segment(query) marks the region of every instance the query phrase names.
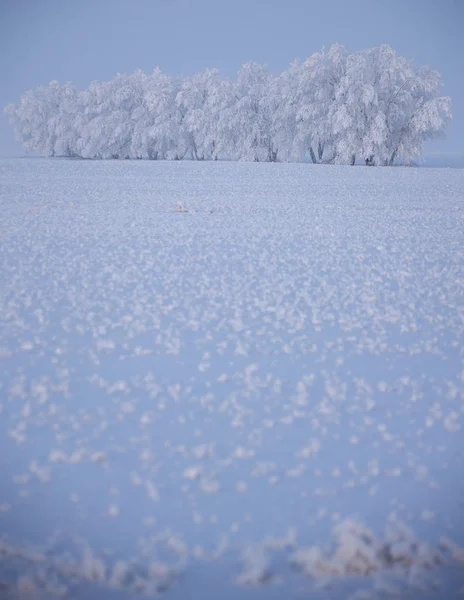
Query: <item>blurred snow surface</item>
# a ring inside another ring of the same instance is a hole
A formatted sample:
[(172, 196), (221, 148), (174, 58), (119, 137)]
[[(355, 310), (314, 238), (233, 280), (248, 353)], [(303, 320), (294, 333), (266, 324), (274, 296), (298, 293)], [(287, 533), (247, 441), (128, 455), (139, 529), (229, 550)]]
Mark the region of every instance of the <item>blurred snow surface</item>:
[(0, 161), (1, 258), (0, 289), (0, 595), (10, 598), (124, 599), (163, 594), (169, 599), (304, 598), (352, 600), (457, 597), (464, 584), (464, 448), (462, 427), (464, 410), (463, 312), (464, 302), (464, 170), (329, 167), (294, 164), (270, 164), (4, 159)]

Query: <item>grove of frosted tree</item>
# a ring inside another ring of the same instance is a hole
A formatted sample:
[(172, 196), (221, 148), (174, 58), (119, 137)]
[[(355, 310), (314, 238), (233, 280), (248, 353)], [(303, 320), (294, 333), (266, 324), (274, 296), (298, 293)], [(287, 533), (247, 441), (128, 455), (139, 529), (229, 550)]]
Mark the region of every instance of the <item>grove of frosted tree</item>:
[(109, 82), (92, 82), (87, 90), (79, 91), (69, 83), (62, 85), (55, 81), (24, 94), (19, 103), (5, 108), (15, 126), (18, 137), (26, 148), (43, 155), (95, 159), (116, 159), (215, 160), (219, 158), (255, 161), (306, 161), (329, 164), (353, 164), (360, 161), (367, 164), (392, 165), (399, 162), (407, 164), (421, 156), (424, 141), (442, 135), (451, 116), (451, 99), (439, 95), (442, 84), (439, 73), (428, 67), (418, 67), (386, 45), (349, 54), (342, 45), (334, 45), (329, 50), (314, 54), (303, 62), (297, 61), (281, 74), (271, 74), (265, 66), (252, 63), (242, 66), (234, 80), (223, 80), (214, 68), (188, 77), (172, 77), (156, 69), (149, 75), (139, 70), (130, 75), (119, 75)]

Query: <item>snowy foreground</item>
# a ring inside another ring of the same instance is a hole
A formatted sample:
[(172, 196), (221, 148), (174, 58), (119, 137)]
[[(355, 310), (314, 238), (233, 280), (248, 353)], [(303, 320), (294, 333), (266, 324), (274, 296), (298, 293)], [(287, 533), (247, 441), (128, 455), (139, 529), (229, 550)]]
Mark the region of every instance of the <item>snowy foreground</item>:
[(123, 599), (162, 593), (169, 599), (302, 598), (358, 600), (393, 598), (455, 598), (464, 586), (464, 444), (463, 440), (464, 170), (362, 168), (272, 164), (112, 161), (0, 160), (1, 259), (0, 292), (0, 533), (0, 597), (17, 598)]

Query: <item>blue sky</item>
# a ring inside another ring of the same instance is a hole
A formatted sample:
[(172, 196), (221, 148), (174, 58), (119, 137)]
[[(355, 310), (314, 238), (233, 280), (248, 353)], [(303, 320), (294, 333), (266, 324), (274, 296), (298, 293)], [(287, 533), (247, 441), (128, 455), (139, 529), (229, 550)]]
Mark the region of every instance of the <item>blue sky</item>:
[[(386, 43), (418, 64), (430, 64), (441, 72), (444, 83), (444, 93), (452, 97), (454, 118), (446, 138), (428, 145), (427, 152), (464, 155), (464, 38), (461, 34), (464, 24), (464, 0), (235, 0), (229, 3), (218, 0), (0, 0), (0, 105), (17, 102), (24, 91), (55, 79), (61, 82), (70, 81), (80, 88), (86, 87), (90, 81), (111, 79), (117, 72), (133, 72), (137, 67), (150, 72), (156, 65), (170, 74), (189, 74), (210, 66), (219, 68), (224, 76), (233, 76), (241, 64), (251, 60), (267, 64), (272, 71), (282, 71), (294, 58), (303, 58), (335, 42), (342, 43), (351, 51)], [(0, 155), (22, 154), (6, 116), (0, 116)]]

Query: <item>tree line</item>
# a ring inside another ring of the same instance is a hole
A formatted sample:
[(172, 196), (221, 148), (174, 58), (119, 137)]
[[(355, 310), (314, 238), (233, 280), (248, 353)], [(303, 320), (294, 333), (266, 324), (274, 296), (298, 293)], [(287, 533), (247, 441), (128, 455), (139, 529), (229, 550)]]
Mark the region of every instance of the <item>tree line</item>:
[(429, 67), (418, 67), (386, 45), (349, 54), (342, 45), (334, 45), (329, 50), (316, 53), (303, 61), (296, 61), (280, 74), (271, 74), (266, 66), (253, 63), (243, 65), (233, 80), (222, 79), (217, 69), (208, 69), (201, 73), (186, 77), (171, 77), (157, 68), (150, 75), (139, 70), (129, 75), (117, 75), (112, 81), (91, 83), (87, 90), (79, 91), (70, 83), (61, 85), (56, 81), (25, 93), (18, 104), (8, 106), (5, 110), (14, 124), (18, 138), (26, 148), (43, 155), (93, 159), (216, 160), (220, 158), (265, 162), (310, 160), (314, 163), (351, 164), (362, 161), (370, 165), (392, 165), (398, 162), (409, 163), (422, 154), (424, 141), (443, 135), (451, 114), (451, 99), (439, 95), (442, 85), (439, 73)]

